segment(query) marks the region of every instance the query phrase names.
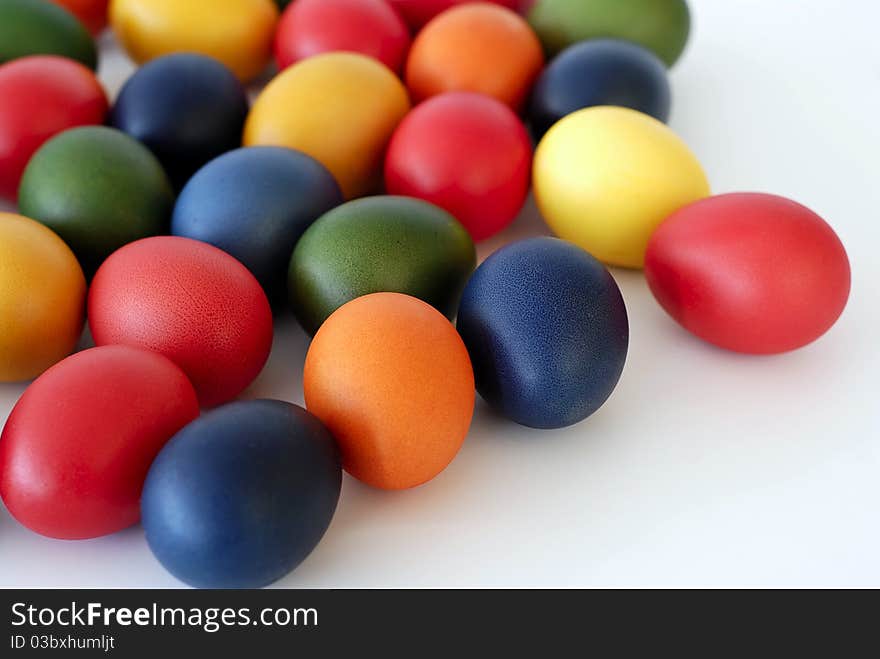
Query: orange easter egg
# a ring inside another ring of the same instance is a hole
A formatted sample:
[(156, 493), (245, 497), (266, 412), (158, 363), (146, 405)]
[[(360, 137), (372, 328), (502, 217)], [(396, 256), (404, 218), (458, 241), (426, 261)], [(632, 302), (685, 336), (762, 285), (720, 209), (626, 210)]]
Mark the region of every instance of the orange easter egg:
[(473, 372), (467, 350), (452, 324), (442, 314), (421, 300), (399, 293), (377, 293), (357, 298), (341, 307), (321, 326), (312, 343), (305, 362), (304, 384), (306, 408), (326, 425), (340, 445), (344, 468), (355, 478), (375, 487), (392, 490), (411, 488), (430, 480), (446, 468), (458, 452), (468, 431), (474, 411), (475, 391)]
[(435, 18), (419, 33), (412, 46), (406, 67), (406, 82), (415, 103), (445, 92), (466, 91), (485, 94), (506, 104), (516, 111), (521, 108), (544, 64), (543, 52), (539, 39), (525, 20), (515, 12), (497, 5), (485, 3), (469, 3), (449, 9)]

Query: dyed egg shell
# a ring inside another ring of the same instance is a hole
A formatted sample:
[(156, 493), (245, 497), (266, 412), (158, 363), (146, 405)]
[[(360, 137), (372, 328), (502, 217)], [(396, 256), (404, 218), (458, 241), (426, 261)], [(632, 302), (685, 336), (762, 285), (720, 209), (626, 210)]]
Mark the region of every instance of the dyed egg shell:
[(661, 122), (634, 110), (615, 107), (594, 107), (570, 114), (552, 127), (538, 145), (534, 162), (534, 191), (538, 207), (548, 224), (559, 237), (571, 241), (606, 263), (631, 268), (642, 268), (647, 242), (655, 228), (674, 211), (710, 194), (709, 184), (699, 162), (680, 138)]
[(59, 234), (76, 254), (87, 275), (91, 275), (104, 259), (121, 246), (144, 237), (166, 232), (174, 201), (172, 188), (159, 162), (147, 148), (120, 131), (103, 127), (83, 127), (66, 131), (44, 144), (31, 159), (23, 175), (19, 191), (19, 206), (22, 213), (45, 224)]
[(357, 297), (378, 292), (397, 292), (417, 297), (433, 306), (449, 318), (453, 318), (462, 290), (476, 263), (475, 247), (466, 230), (451, 215), (431, 204), (403, 197), (373, 197), (353, 201), (330, 211), (309, 228), (297, 245), (290, 263), (288, 287), (294, 312), (308, 334), (314, 334), (329, 316), (341, 306)]
[[(437, 15), (446, 10), (457, 5), (464, 4), (474, 0), (387, 0), (404, 18), (411, 27), (416, 30), (420, 29)], [(517, 11), (521, 10), (530, 0), (484, 0)]]
[(172, 217), (172, 233), (209, 243), (226, 251), (246, 265), (273, 299), (286, 290), (287, 272), (291, 254), (303, 233), (317, 218), (343, 202), (341, 190), (329, 171), (314, 159), (298, 151), (276, 147), (249, 147), (228, 153), (208, 164), (192, 178), (179, 197)]
[(405, 88), (389, 69), (371, 58), (354, 53), (327, 53), (304, 60), (284, 71), (269, 84), (256, 101), (247, 120), (244, 137), (245, 146), (265, 145), (290, 147), (307, 153), (326, 166), (337, 180), (347, 198), (362, 196), (377, 188), (381, 177), (382, 158), (393, 131), (410, 108)]
[(228, 68), (215, 59), (195, 54), (175, 54), (157, 58), (138, 69), (122, 88), (111, 113), (110, 124), (146, 145), (158, 158), (176, 189), (180, 189), (199, 168), (217, 156), (240, 146), (242, 132), (249, 108), (248, 98), (242, 85)]
[(213, 411), (182, 429), (162, 450), (150, 470), (143, 490), (142, 515), (147, 542), (157, 559), (172, 575), (193, 586), (205, 588), (256, 588), (270, 584), (296, 568), (316, 547), (332, 520), (340, 494), (342, 475), (338, 450), (329, 432), (310, 414), (298, 406), (279, 401), (259, 400), (233, 403)]
[(49, 0), (66, 9), (77, 17), (89, 30), (93, 35), (97, 35), (107, 26), (107, 16), (109, 0)]
[(40, 146), (53, 136), (72, 127), (93, 124), (102, 124), (107, 113), (108, 103), (104, 90), (92, 71), (77, 62), (59, 56), (30, 56), (0, 65), (0, 177), (0, 197), (16, 200), (21, 178), (27, 163)]
[(12, 411), (0, 439), (0, 495), (11, 514), (26, 527), (42, 535), (62, 539), (87, 539), (111, 534), (137, 523), (140, 517), (140, 495), (149, 467), (163, 445), (181, 428), (200, 414), (194, 390), (181, 370), (159, 354), (122, 346), (107, 346), (78, 353), (52, 367), (30, 385)]
[(210, 245), (182, 237), (164, 236), (141, 240), (123, 247), (108, 258), (95, 275), (88, 296), (89, 325), (96, 345), (121, 344), (149, 349), (167, 356), (182, 369), (193, 383), (202, 406), (212, 407), (234, 399), (258, 376), (268, 357), (273, 337), (271, 308), (265, 294), (252, 274), (237, 259)]
[(375, 58), (396, 73), (402, 69), (410, 44), (409, 30), (397, 12), (383, 0), (295, 0), (283, 14), (275, 38), (275, 57), (279, 69), (283, 69), (303, 59), (318, 54), (335, 51), (357, 52)]
[(377, 488), (394, 490), (410, 488), (429, 481), (445, 469), (459, 451), (471, 423), (475, 397), (473, 375), (467, 351), (451, 323), (433, 307), (413, 297), (395, 293), (377, 293), (355, 299), (339, 309), (321, 326), (308, 351), (303, 375), (306, 407), (325, 424), (340, 445), (344, 468), (354, 477)]
[(756, 354), (770, 354), (791, 351), (813, 342), (834, 325), (846, 306), (852, 277), (846, 251), (834, 231), (819, 215), (794, 201), (768, 194), (738, 193), (718, 196), (699, 201), (676, 212), (659, 227), (650, 241), (644, 270), (652, 292), (664, 309), (686, 329), (707, 341), (728, 350)]
[(418, 102), (435, 95), (453, 91), (467, 91), (488, 95), (518, 111), (528, 96), (531, 86), (541, 71), (544, 61), (541, 45), (537, 37), (522, 17), (510, 10), (486, 3), (473, 3), (450, 9), (431, 21), (419, 34), (413, 43), (406, 66), (406, 82), (414, 101)]
[(629, 333), (626, 308), (618, 286), (601, 263), (574, 245), (557, 239), (541, 237), (513, 243), (494, 253), (478, 268), (465, 289), (458, 315), (458, 329), (470, 354), (480, 395), (498, 412), (520, 424), (534, 428), (551, 429), (565, 427), (586, 419), (603, 405), (616, 387), (626, 361)]
[(142, 63), (163, 55), (178, 52), (191, 52), (213, 57), (228, 66), (240, 80), (248, 81), (261, 74), (270, 60), (272, 43), (278, 19), (278, 9), (271, 0), (111, 0), (110, 21), (116, 35), (134, 61)]
[(417, 197), (445, 208), (463, 223), (475, 240), (485, 240), (508, 226), (522, 209), (528, 194), (531, 175), (532, 149), (528, 134), (516, 115), (506, 106), (492, 98), (470, 93), (451, 93), (435, 97), (417, 106), (403, 121), (391, 140), (385, 161), (385, 183), (388, 193)]
[(581, 109), (594, 106), (623, 106), (642, 112), (664, 122), (668, 120), (671, 103), (671, 90), (665, 65), (657, 56), (643, 47), (624, 41), (603, 39), (579, 43), (567, 48), (555, 58), (540, 76), (533, 89), (528, 113), (533, 132), (539, 140), (550, 127), (565, 116)]
[(536, 0), (528, 13), (528, 20), (539, 36), (548, 53), (556, 53), (577, 42), (597, 38), (616, 38), (639, 44), (655, 52), (668, 66), (672, 66), (680, 57), (686, 46), (690, 30), (690, 13), (686, 0)]
[(97, 68), (97, 53), (94, 41), (85, 26), (70, 12), (50, 2), (27, 0), (0, 0), (0, 63), (31, 55), (57, 55), (78, 61), (93, 70)]
[(14, 214), (0, 213), (0, 382), (31, 380), (73, 351), (81, 335), (84, 321), (86, 286), (84, 275), (73, 253), (55, 233), (36, 221)]

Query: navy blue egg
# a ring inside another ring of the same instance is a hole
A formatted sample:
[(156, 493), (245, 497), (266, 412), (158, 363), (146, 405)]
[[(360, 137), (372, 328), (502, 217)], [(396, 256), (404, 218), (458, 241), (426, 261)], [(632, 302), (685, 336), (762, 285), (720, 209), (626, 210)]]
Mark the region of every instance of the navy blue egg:
[(573, 244), (558, 239), (542, 237), (513, 243), (495, 252), (476, 271), (467, 285), (460, 305), (457, 324), (472, 361), (479, 393), (495, 410), (522, 425), (544, 429), (566, 427), (589, 417), (609, 398), (622, 373), (628, 349), (629, 329), (625, 304), (615, 280), (599, 261)]
[(209, 243), (231, 254), (247, 266), (274, 299), (285, 293), (288, 265), (295, 245), (306, 229), (319, 217), (344, 201), (339, 185), (327, 169), (315, 159), (301, 152), (278, 147), (249, 147), (233, 151), (210, 162), (193, 177), (180, 194), (172, 217), (172, 233)]
[(272, 583), (296, 568), (315, 548), (331, 522), (340, 494), (342, 471), (337, 447), (331, 435), (317, 419), (300, 407), (280, 401), (260, 400), (233, 403), (213, 410), (179, 431), (160, 452), (147, 475), (141, 502), (142, 520), (149, 546), (160, 563), (175, 577), (193, 586), (205, 588), (257, 588)]
[(631, 42), (609, 39), (579, 42), (564, 50), (546, 67), (533, 88), (528, 115), (533, 133), (538, 140), (558, 121), (565, 116), (586, 107), (609, 105), (628, 107), (652, 116), (663, 122), (668, 121), (671, 104), (671, 91), (665, 64), (652, 52)]
[(123, 87), (111, 111), (110, 124), (146, 145), (159, 159), (177, 190), (203, 165), (217, 156), (241, 145), (243, 129), (249, 107), (246, 91), (234, 75), (223, 63), (205, 56), (185, 53), (164, 56), (151, 61), (136, 71)]

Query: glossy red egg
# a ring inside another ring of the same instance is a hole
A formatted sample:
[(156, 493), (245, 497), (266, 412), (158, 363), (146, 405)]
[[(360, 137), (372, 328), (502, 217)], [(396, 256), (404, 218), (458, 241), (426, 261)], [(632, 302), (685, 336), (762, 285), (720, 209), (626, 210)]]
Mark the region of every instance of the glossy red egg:
[[(389, 4), (396, 8), (412, 28), (419, 29), (437, 15), (454, 6), (467, 3), (474, 0), (388, 0)], [(490, 3), (500, 5), (516, 11), (522, 11), (530, 5), (535, 0), (483, 0)]]
[(15, 201), (22, 174), (30, 158), (43, 143), (60, 132), (73, 127), (103, 123), (108, 110), (108, 102), (104, 90), (92, 71), (78, 62), (63, 57), (38, 55), (17, 59), (0, 66), (0, 196)]
[(98, 268), (88, 295), (89, 323), (96, 345), (121, 344), (154, 350), (168, 357), (184, 371), (193, 383), (202, 406), (211, 407), (230, 401), (243, 391), (260, 373), (269, 355), (273, 336), (271, 309), (265, 293), (249, 270), (229, 254), (208, 244), (182, 237), (162, 236), (136, 241), (116, 251)]
[(824, 334), (837, 320), (846, 305), (850, 290), (851, 273), (846, 251), (832, 228), (813, 211), (791, 200), (767, 194), (741, 193), (711, 197), (692, 204), (674, 213), (653, 234), (646, 253), (645, 274), (654, 296), (671, 316), (692, 333), (723, 348), (744, 353), (769, 354), (785, 352), (807, 345)]
[(402, 69), (410, 44), (410, 32), (400, 16), (385, 0), (294, 0), (283, 13), (276, 35), (274, 44), (275, 56), (279, 69), (283, 69), (305, 58), (326, 52), (339, 51), (355, 52), (375, 58), (397, 73)]
[(110, 534), (136, 524), (140, 516), (140, 494), (150, 465), (164, 444), (179, 430), (200, 414), (195, 391), (183, 372), (169, 360), (159, 354), (122, 346), (109, 346), (80, 352), (53, 366), (30, 385), (12, 411), (0, 438), (0, 495), (11, 514), (26, 527), (45, 536), (63, 539), (86, 539)]
[(532, 150), (528, 134), (518, 117), (503, 103), (483, 95), (464, 92), (453, 92), (434, 97), (416, 107), (401, 123), (391, 140), (385, 163), (385, 182), (389, 194), (416, 197), (438, 205), (453, 214), (468, 230), (475, 240), (483, 240), (499, 232), (511, 223), (524, 205), (529, 190)]

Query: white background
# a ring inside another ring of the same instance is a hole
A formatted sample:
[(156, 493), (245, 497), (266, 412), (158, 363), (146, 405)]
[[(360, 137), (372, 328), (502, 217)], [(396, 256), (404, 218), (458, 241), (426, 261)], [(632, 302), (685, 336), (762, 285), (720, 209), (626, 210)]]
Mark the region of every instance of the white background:
[[(370, 489), (346, 476), (338, 513), (314, 555), (277, 585), (288, 587), (551, 586), (880, 586), (880, 413), (878, 409), (880, 244), (880, 38), (880, 4), (870, 0), (692, 0), (695, 26), (688, 52), (672, 73), (675, 103), (671, 124), (701, 158), (717, 192), (752, 190), (787, 195), (813, 208), (833, 224), (850, 252), (854, 288), (848, 309), (836, 327), (820, 341), (796, 353), (759, 359), (716, 350), (685, 333), (659, 310), (639, 273), (615, 270), (631, 315), (631, 349), (626, 371), (612, 399), (594, 417), (568, 430), (539, 433), (496, 418), (479, 402), (470, 438), (454, 463), (432, 483), (412, 491), (391, 494)], [(139, 526), (105, 539), (82, 542), (53, 541), (31, 534), (0, 509), (0, 586), (178, 587), (151, 556)], [(289, 318), (280, 321), (270, 364), (246, 396), (302, 401), (301, 370), (308, 341)], [(101, 76), (113, 94), (132, 69), (106, 36)], [(531, 208), (506, 233), (480, 249), (482, 257), (513, 238), (547, 232)], [(8, 413), (24, 386), (0, 385), (0, 419)]]

